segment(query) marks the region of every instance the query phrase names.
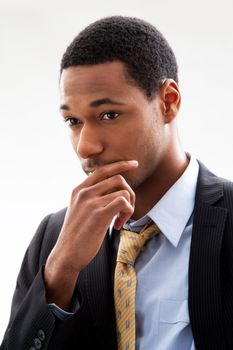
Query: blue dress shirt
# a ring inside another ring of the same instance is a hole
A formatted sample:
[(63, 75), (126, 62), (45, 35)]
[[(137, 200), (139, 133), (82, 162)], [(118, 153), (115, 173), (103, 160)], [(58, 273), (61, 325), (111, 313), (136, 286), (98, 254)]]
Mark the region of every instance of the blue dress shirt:
[[(142, 218), (136, 221), (130, 220), (123, 226), (138, 233), (151, 218), (160, 228), (161, 233), (150, 240), (146, 246), (146, 248), (138, 257), (135, 264), (135, 268), (137, 275), (136, 302), (135, 308), (136, 314), (136, 350), (144, 349), (153, 350), (195, 350), (188, 310), (188, 271), (193, 218), (192, 216), (195, 198), (197, 180), (199, 167), (197, 162), (192, 156), (188, 166), (182, 175), (153, 208)], [(68, 313), (60, 309), (53, 303), (49, 306), (56, 316), (62, 319), (69, 317), (72, 313)], [(113, 238), (113, 242), (117, 245), (117, 237)], [(110, 227), (110, 235), (114, 232)]]
[(188, 271), (193, 218), (192, 216), (195, 198), (197, 180), (199, 168), (197, 161), (191, 157), (190, 163), (183, 174), (152, 209), (148, 212), (146, 216), (136, 221), (130, 220), (124, 227), (139, 232), (150, 218), (159, 226), (161, 233), (153, 237), (148, 243), (145, 250), (140, 254), (135, 264), (135, 268), (137, 275), (136, 302), (136, 349), (161, 350), (195, 350), (189, 317), (188, 306)]

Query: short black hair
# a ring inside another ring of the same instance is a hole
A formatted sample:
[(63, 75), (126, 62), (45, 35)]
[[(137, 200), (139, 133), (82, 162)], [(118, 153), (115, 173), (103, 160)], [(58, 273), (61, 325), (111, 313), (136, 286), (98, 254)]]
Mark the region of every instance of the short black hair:
[(120, 16), (113, 16), (101, 19), (89, 25), (77, 35), (68, 47), (65, 52), (62, 59), (60, 73), (64, 69), (74, 66), (85, 65), (91, 65), (119, 60), (125, 64), (126, 70), (126, 74), (131, 81), (143, 90), (148, 98), (150, 99), (153, 95), (161, 86), (163, 80), (170, 78), (174, 80), (178, 83), (178, 69), (175, 56), (169, 44), (162, 34), (151, 24), (143, 20), (136, 18)]

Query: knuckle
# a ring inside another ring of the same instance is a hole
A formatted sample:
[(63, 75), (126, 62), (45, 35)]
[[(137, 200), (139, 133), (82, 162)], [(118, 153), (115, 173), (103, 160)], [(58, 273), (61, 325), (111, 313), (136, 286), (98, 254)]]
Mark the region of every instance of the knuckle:
[(116, 175), (115, 176), (115, 180), (118, 185), (123, 185), (121, 184), (125, 183), (125, 181), (122, 175), (118, 174)]
[(127, 204), (127, 201), (125, 197), (121, 195), (121, 196), (118, 197), (118, 202), (121, 204)]
[(134, 191), (131, 192), (132, 199), (135, 203), (136, 196), (134, 192)]
[(85, 189), (81, 189), (78, 193), (78, 199), (83, 200), (88, 197), (88, 189), (84, 188)]
[(124, 197), (128, 199), (130, 198), (130, 194), (129, 193), (127, 190), (122, 190), (121, 192)]
[(78, 191), (77, 187), (75, 187), (72, 191), (71, 196), (72, 194), (72, 197), (76, 196), (76, 195)]
[(74, 188), (73, 189), (71, 193), (72, 197), (76, 196), (80, 191), (81, 189), (82, 191), (82, 187), (79, 185)]

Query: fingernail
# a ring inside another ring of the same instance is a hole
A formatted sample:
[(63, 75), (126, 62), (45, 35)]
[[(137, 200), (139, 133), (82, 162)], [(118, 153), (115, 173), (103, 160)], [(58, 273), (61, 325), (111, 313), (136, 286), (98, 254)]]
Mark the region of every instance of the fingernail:
[(131, 165), (138, 166), (138, 161), (136, 160), (130, 160), (127, 162)]

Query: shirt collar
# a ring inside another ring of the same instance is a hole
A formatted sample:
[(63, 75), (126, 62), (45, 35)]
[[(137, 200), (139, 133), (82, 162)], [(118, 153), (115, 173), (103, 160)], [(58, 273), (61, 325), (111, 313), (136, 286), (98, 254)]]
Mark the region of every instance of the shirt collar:
[(182, 175), (165, 194), (153, 208), (148, 212), (147, 216), (149, 217), (157, 224), (161, 231), (172, 244), (176, 247), (178, 244), (181, 236), (192, 213), (194, 208), (196, 188), (199, 169), (198, 161), (195, 158), (191, 157), (188, 165), (186, 169)]
[[(145, 225), (149, 218), (156, 223), (160, 230), (175, 247), (177, 246), (188, 221), (193, 211), (194, 207), (196, 189), (199, 167), (197, 160), (193, 157), (189, 155), (190, 159), (189, 163), (183, 174), (181, 176), (147, 214), (138, 220), (131, 223), (129, 222), (123, 227), (137, 230), (137, 227), (142, 227)], [(110, 232), (111, 234), (115, 219), (114, 219), (110, 227)]]

